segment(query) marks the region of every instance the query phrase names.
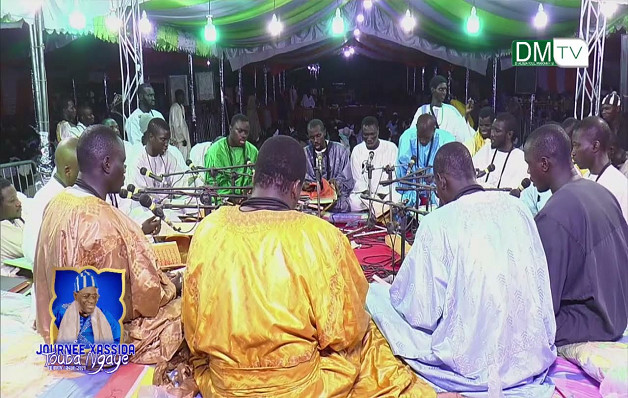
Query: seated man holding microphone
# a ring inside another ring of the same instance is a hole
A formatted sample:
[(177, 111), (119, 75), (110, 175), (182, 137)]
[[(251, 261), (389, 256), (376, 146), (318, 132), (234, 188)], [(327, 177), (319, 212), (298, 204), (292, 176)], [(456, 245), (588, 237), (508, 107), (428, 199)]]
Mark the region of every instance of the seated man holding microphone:
[(379, 139), (379, 129), (378, 120), (372, 116), (367, 116), (362, 121), (362, 128), (364, 141), (354, 148), (351, 155), (351, 168), (354, 184), (353, 190), (349, 198), (352, 211), (361, 211), (371, 208), (377, 217), (386, 210), (381, 203), (373, 203), (372, 207), (367, 200), (362, 199), (362, 195), (376, 196), (382, 200), (397, 202), (401, 199), (395, 188), (395, 183), (387, 186), (379, 185), (382, 181), (394, 178), (394, 174), (387, 175), (385, 171), (389, 168), (393, 173), (398, 153), (397, 146), (392, 142)]

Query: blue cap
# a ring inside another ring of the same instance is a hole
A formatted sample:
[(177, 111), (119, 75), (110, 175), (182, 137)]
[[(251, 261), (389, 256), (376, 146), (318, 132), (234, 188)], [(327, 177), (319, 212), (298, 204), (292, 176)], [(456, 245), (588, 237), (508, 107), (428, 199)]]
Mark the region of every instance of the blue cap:
[(96, 280), (92, 272), (88, 271), (89, 270), (85, 270), (76, 277), (74, 285), (74, 292), (78, 292), (84, 288), (89, 287), (97, 287)]

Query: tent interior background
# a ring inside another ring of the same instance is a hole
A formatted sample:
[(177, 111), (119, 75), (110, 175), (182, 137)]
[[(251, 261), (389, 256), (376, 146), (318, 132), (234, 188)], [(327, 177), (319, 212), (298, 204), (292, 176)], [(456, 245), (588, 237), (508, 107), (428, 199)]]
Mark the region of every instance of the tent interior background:
[[(144, 76), (157, 90), (157, 108), (165, 114), (169, 108), (168, 75), (188, 75), (187, 53), (193, 53), (194, 72), (213, 71), (215, 92), (219, 93), (219, 55), (225, 55), (225, 94), (233, 112), (237, 111), (238, 68), (242, 68), (243, 103), (251, 93), (264, 105), (266, 95), (273, 100), (272, 76), (285, 71), (287, 88), (294, 84), (302, 91), (316, 86), (344, 98), (353, 98), (352, 108), (359, 104), (370, 107), (349, 115), (333, 114), (354, 124), (354, 115), (373, 111), (375, 106), (387, 106), (386, 117), (395, 111), (409, 118), (428, 92), (427, 85), (436, 68), (440, 74), (452, 76), (452, 93), (463, 101), (466, 67), (470, 70), (469, 97), (486, 99), (492, 97), (492, 58), (496, 55), (501, 59), (497, 78), (498, 110), (506, 110), (505, 98), (515, 95), (516, 68), (511, 68), (509, 50), (513, 39), (575, 36), (578, 29), (581, 0), (551, 0), (542, 2), (551, 21), (541, 35), (529, 23), (540, 1), (452, 0), (444, 3), (439, 0), (412, 1), (376, 0), (371, 10), (364, 10), (362, 1), (219, 0), (205, 1), (146, 0), (139, 3), (153, 25), (153, 31), (144, 38)], [(68, 16), (74, 7), (74, 0), (46, 0), (43, 12), (45, 31), (45, 55), (51, 122), (57, 120), (59, 99), (76, 94), (78, 102), (93, 101), (97, 112), (104, 113), (104, 78), (106, 74), (109, 100), (121, 90), (118, 38), (104, 27), (104, 19), (112, 7), (109, 0), (77, 2), (87, 21), (85, 31), (78, 32), (69, 27)], [(2, 2), (2, 28), (0, 43), (2, 50), (2, 124), (23, 128), (33, 124), (33, 94), (30, 82), (30, 47), (28, 30), (23, 23), (32, 21), (33, 0), (22, 2)], [(603, 88), (619, 89), (620, 34), (628, 27), (628, 10), (624, 5), (609, 23), (604, 65)], [(574, 71), (540, 67), (537, 73), (537, 94), (563, 95), (573, 104)], [(205, 103), (197, 102), (197, 126), (193, 141), (203, 141), (216, 135), (207, 133), (211, 110), (220, 114), (219, 99)], [(464, 23), (474, 3), (482, 24), (480, 35), (472, 36), (465, 33)], [(217, 45), (209, 45), (202, 38), (209, 7), (219, 34)], [(408, 5), (417, 19), (417, 25), (410, 34), (403, 33), (398, 23)], [(340, 37), (331, 35), (331, 21), (338, 6), (342, 11), (346, 33)], [(278, 39), (271, 39), (266, 27), (273, 13), (277, 14), (285, 26)], [(306, 71), (310, 63), (320, 64), (320, 72), (316, 78)], [(352, 46), (357, 54), (347, 60), (340, 53), (347, 46)], [(269, 69), (267, 93), (264, 88), (264, 68)], [(15, 147), (4, 147), (1, 161)], [(362, 24), (355, 20), (360, 12), (366, 17)], [(360, 28), (360, 38), (353, 37), (353, 28)], [(537, 106), (543, 106), (543, 100), (537, 96)]]

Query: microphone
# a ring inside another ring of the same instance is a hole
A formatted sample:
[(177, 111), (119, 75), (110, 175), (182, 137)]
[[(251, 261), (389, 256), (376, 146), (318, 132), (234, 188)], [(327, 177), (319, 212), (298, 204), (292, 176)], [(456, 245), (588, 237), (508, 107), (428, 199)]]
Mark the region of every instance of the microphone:
[(317, 180), (320, 184), (322, 177), (321, 179), (322, 173), (322, 164), (323, 160), (322, 158), (322, 154), (318, 154), (317, 156), (316, 163), (316, 174)]
[(531, 185), (531, 181), (529, 178), (525, 178), (521, 181), (520, 186), (516, 188), (511, 190), (510, 193), (511, 195), (516, 197), (520, 197), (520, 193)]
[(137, 188), (132, 184), (128, 184), (126, 190), (132, 194), (133, 195), (140, 193), (141, 193), (141, 189)]
[(368, 175), (368, 179), (371, 180), (372, 178), (373, 171), (373, 167), (372, 163), (374, 156), (374, 151), (370, 151), (369, 153), (369, 157), (366, 164)]
[(490, 164), (487, 168), (483, 170), (475, 169), (476, 171), (476, 178), (480, 178), (491, 172), (492, 172), (495, 170), (495, 166), (494, 164)]
[(132, 198), (133, 194), (126, 189), (125, 188), (121, 188), (119, 194), (120, 197), (124, 199), (128, 199)]
[(416, 162), (416, 156), (412, 156), (411, 159), (408, 164), (408, 167), (406, 175), (407, 177), (410, 173), (411, 174), (413, 168)]
[(181, 230), (180, 228), (176, 227), (173, 223), (166, 219), (165, 215), (162, 208), (154, 203), (151, 197), (147, 194), (140, 194), (139, 201), (142, 206), (150, 210), (155, 216), (159, 218), (163, 221), (175, 231), (180, 232)]
[(203, 167), (195, 166), (192, 161), (193, 160), (190, 159), (186, 160), (186, 164), (190, 169), (192, 171), (200, 170), (204, 170), (204, 168)]
[(155, 174), (151, 171), (149, 170), (145, 167), (141, 167), (140, 170), (140, 174), (144, 176), (146, 176), (159, 182), (163, 182), (163, 177)]

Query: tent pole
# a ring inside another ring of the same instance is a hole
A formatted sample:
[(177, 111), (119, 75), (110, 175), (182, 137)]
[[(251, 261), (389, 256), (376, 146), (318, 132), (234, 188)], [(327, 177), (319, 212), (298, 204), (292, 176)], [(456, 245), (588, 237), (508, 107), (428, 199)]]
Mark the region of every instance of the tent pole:
[(468, 91), (469, 79), (470, 75), (469, 68), (466, 68), (465, 79), (465, 104), (467, 104), (469, 99), (468, 95)]
[(45, 185), (51, 176), (53, 166), (50, 152), (49, 135), (50, 126), (48, 112), (47, 84), (44, 60), (43, 35), (43, 15), (40, 8), (34, 16), (34, 24), (29, 26), (31, 39), (31, 49), (33, 76), (33, 85), (35, 93), (35, 107), (37, 114), (37, 128), (40, 139), (40, 149), (41, 155), (38, 165), (38, 170)]
[(242, 73), (242, 68), (240, 68), (238, 72), (238, 93), (239, 105), (240, 113), (243, 113), (243, 92)]
[(413, 96), (416, 92), (416, 67), (413, 67)]
[(193, 63), (193, 58), (191, 54), (188, 54), (188, 63), (190, 79), (189, 83), (189, 87), (190, 95), (189, 93), (191, 110), (192, 122), (196, 123), (195, 97), (194, 72)]
[(220, 88), (221, 112), (221, 132), (222, 136), (226, 135), (225, 123), (226, 121), (225, 114), (226, 110), (225, 101), (224, 88), (225, 90), (224, 81), (224, 53), (221, 53), (221, 57), (219, 63)]
[(107, 111), (107, 117), (109, 113), (108, 88), (107, 83), (107, 74), (105, 73), (104, 72), (103, 79), (104, 94), (105, 100), (105, 104)]
[(268, 68), (264, 67), (264, 79), (265, 101), (265, 105), (268, 105), (268, 82), (267, 69)]
[(493, 95), (493, 101), (492, 103), (494, 111), (496, 110), (496, 106), (497, 88), (497, 56), (493, 56), (493, 79), (492, 83)]
[(43, 124), (42, 121), (42, 116), (40, 92), (39, 79), (39, 75), (38, 56), (36, 48), (37, 44), (37, 36), (35, 30), (36, 28), (34, 23), (29, 25), (29, 29), (31, 49), (32, 72), (31, 75), (32, 79), (33, 99), (35, 107), (36, 117), (36, 124), (38, 131), (42, 131)]
[(425, 66), (422, 67), (421, 76), (421, 90), (423, 94), (425, 90)]
[(274, 73), (272, 76), (272, 80), (273, 98), (273, 102), (277, 101), (276, 100), (276, 79)]

